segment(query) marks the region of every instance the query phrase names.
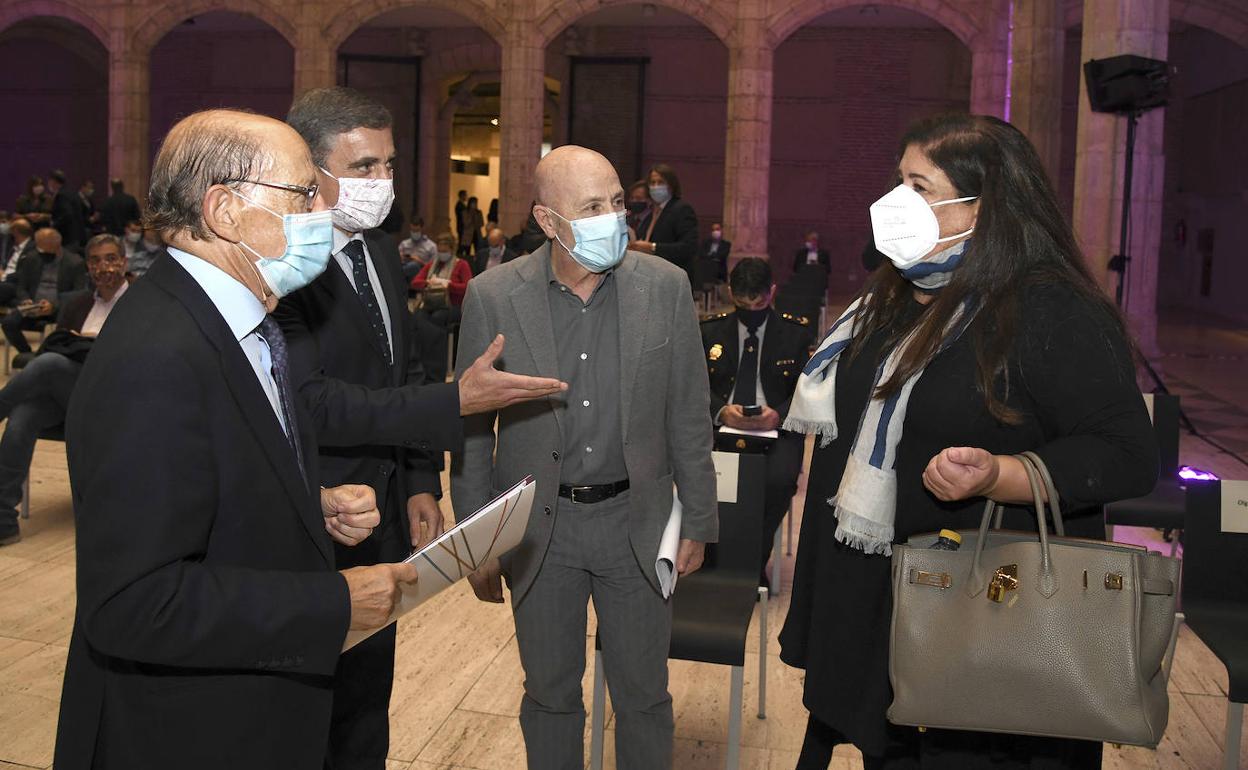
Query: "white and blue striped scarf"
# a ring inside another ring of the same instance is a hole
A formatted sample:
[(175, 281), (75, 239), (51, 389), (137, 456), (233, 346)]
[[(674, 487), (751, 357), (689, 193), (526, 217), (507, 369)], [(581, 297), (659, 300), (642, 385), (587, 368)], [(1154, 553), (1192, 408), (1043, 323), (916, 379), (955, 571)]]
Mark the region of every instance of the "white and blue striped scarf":
[[(910, 394), (926, 368), (915, 372), (897, 392), (885, 398), (872, 397), (862, 415), (837, 493), (826, 502), (833, 507), (838, 521), (835, 539), (870, 554), (890, 555), (895, 523), (897, 487), (895, 467), (897, 449), (903, 430)], [(859, 330), (858, 315), (870, 296), (857, 298), (830, 328), (819, 347), (803, 369), (783, 428), (819, 437), (819, 446), (825, 446), (838, 437), (836, 418), (836, 373), (839, 357)], [(964, 241), (900, 272), (921, 290), (934, 291), (947, 285), (969, 242)], [(871, 393), (891, 378), (914, 334), (910, 333), (888, 355), (877, 369)], [(950, 321), (941, 352), (960, 336), (974, 316), (964, 304)]]

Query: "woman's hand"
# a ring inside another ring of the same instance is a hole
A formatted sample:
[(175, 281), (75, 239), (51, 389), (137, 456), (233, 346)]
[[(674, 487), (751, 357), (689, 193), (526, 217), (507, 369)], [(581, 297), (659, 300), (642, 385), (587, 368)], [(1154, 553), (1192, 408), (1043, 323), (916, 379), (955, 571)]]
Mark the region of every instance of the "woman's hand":
[(963, 500), (981, 496), (990, 497), (1000, 475), (1000, 465), (999, 458), (983, 449), (967, 447), (951, 447), (943, 450), (930, 460), (923, 474), (924, 486), (938, 499), (946, 502)]

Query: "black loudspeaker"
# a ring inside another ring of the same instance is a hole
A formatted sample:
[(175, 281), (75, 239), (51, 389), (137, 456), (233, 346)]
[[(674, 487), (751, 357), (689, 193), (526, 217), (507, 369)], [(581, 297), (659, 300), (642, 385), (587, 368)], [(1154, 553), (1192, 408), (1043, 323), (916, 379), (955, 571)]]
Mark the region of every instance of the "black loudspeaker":
[(1121, 55), (1101, 60), (1091, 60), (1085, 63), (1084, 72), (1091, 109), (1096, 112), (1115, 113), (1138, 113), (1167, 104), (1169, 84), (1169, 69), (1166, 62), (1133, 55)]

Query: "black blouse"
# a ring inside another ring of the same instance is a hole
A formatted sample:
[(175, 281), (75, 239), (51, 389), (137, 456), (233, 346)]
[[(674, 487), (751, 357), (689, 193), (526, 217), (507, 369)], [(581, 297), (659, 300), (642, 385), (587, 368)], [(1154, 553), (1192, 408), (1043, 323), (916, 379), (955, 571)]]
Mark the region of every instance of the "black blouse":
[[(1101, 503), (1148, 494), (1158, 473), (1156, 440), (1135, 379), (1130, 347), (1107, 312), (1059, 287), (1040, 287), (1025, 293), (1010, 361), (1007, 392), (1001, 377), (997, 389), (1023, 418), (1016, 426), (999, 423), (988, 411), (976, 385), (976, 361), (969, 330), (930, 363), (913, 389), (897, 453), (897, 504), (895, 542), (943, 528), (976, 529), (986, 502), (981, 498), (947, 503), (936, 500), (922, 485), (922, 472), (932, 457), (949, 446), (979, 447), (1000, 455), (1035, 450), (1050, 469), (1066, 515), (1068, 535), (1105, 538)], [(892, 698), (888, 675), (888, 640), (891, 617), (890, 558), (854, 550), (833, 539), (837, 522), (827, 499), (835, 495), (855, 436), (844, 427), (836, 440), (813, 454), (796, 564), (792, 602), (780, 639), (784, 662), (807, 670), (803, 701), (811, 713), (869, 754), (882, 755), (886, 741), (886, 710)], [(867, 340), (852, 361), (843, 358), (837, 370), (836, 413), (838, 426), (856, 426), (866, 405), (888, 329)], [(1034, 515), (1025, 508), (1007, 510), (1005, 527), (1035, 530)], [(901, 323), (911, 322), (923, 307), (913, 300)], [(982, 316), (974, 324), (993, 323)]]

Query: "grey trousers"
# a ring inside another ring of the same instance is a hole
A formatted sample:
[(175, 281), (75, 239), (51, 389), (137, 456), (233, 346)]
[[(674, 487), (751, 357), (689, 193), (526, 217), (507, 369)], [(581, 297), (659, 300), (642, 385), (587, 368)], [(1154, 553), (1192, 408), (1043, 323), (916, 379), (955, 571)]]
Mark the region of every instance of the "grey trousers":
[(671, 629), (671, 608), (646, 580), (630, 546), (628, 533), (629, 493), (590, 506), (559, 499), (550, 546), (535, 582), (514, 611), (520, 655), (526, 678), (520, 718), (530, 770), (581, 770), (584, 766), (585, 711), (582, 690), (585, 661), (588, 600), (593, 599), (603, 651), (605, 677), (616, 718), (616, 766), (622, 770), (664, 770), (671, 768), (674, 725), (667, 666)]

